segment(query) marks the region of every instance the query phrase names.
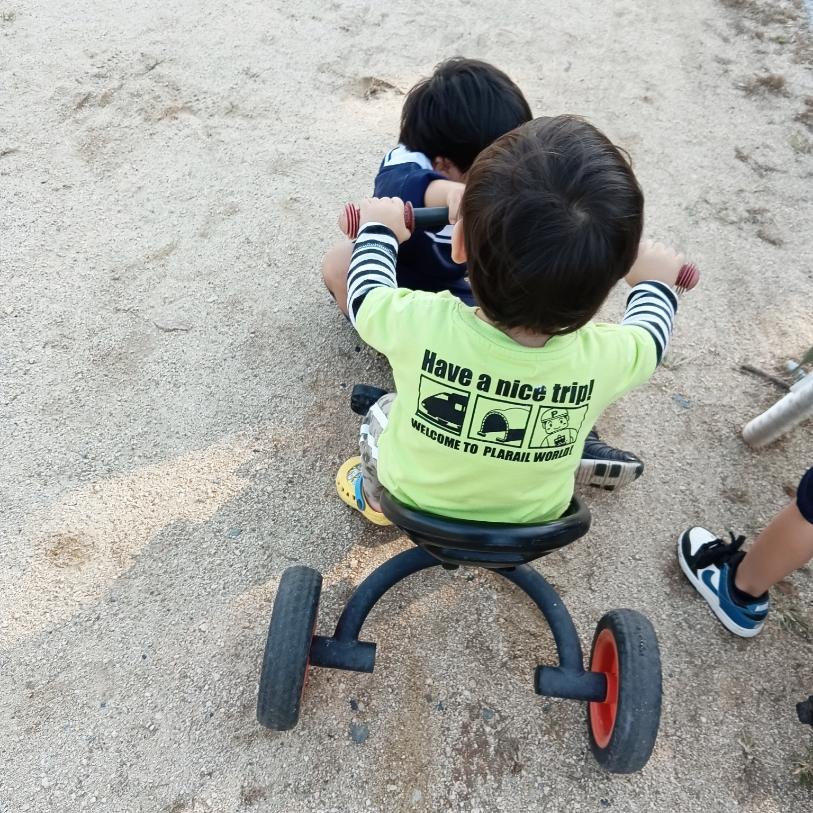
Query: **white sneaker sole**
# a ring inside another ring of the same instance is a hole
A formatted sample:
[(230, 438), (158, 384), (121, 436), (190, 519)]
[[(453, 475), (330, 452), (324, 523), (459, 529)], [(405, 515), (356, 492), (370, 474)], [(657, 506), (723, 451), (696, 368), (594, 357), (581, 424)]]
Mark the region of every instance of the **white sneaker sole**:
[(697, 578), (683, 557), (682, 545), (683, 533), (678, 538), (677, 546), (678, 560), (683, 573), (706, 601), (709, 608), (728, 631), (740, 637), (747, 638), (755, 637), (762, 629), (762, 624), (755, 628), (749, 629), (741, 627), (731, 620), (729, 616), (723, 612), (716, 595), (712, 592), (702, 580)]
[(632, 482), (640, 476), (642, 464), (629, 462), (582, 459), (576, 474), (576, 483), (580, 485), (587, 485), (610, 490), (618, 489)]

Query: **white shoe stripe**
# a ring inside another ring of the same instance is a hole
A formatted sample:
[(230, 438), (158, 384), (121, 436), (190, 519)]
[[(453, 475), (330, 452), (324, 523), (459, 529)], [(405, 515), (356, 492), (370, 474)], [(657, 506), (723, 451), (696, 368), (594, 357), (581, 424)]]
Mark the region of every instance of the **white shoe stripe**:
[(386, 415), (378, 404), (379, 403), (374, 403), (370, 409), (370, 415), (375, 418), (378, 422), (382, 430), (386, 427), (388, 423), (388, 419)]

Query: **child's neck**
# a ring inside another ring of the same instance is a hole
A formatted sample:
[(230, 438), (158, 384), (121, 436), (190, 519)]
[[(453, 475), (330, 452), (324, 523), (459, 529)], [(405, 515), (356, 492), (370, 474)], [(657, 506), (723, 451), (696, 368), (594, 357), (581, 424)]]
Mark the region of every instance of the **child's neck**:
[(523, 328), (504, 328), (498, 325), (488, 318), (479, 307), (475, 311), (476, 316), (486, 323), (495, 327), (514, 341), (523, 346), (534, 348), (539, 348), (545, 345), (550, 338), (550, 334), (542, 334), (530, 331)]

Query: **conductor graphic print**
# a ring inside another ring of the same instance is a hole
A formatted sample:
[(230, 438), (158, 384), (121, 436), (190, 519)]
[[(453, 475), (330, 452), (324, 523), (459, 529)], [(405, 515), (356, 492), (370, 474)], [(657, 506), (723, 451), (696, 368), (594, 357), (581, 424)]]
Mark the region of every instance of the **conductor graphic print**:
[(576, 442), (588, 407), (573, 408), (557, 407), (548, 409), (541, 409), (534, 428), (532, 439), (530, 444), (531, 448), (559, 448), (570, 445)]

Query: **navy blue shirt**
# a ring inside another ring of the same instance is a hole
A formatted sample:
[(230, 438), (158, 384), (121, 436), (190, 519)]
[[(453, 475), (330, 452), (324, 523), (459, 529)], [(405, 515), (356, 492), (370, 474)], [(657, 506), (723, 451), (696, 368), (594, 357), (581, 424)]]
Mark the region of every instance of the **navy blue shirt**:
[[(466, 264), (453, 262), (451, 256), (451, 226), (447, 225), (436, 231), (418, 230), (399, 247), (396, 270), (398, 286), (415, 290), (436, 291), (449, 290), (469, 305), (474, 304), (466, 274)], [(445, 176), (433, 170), (431, 162), (425, 154), (409, 151), (404, 145), (399, 145), (386, 155), (380, 166), (374, 185), (374, 197), (398, 197), (416, 207), (423, 207), (426, 189), (433, 180), (445, 180)]]

